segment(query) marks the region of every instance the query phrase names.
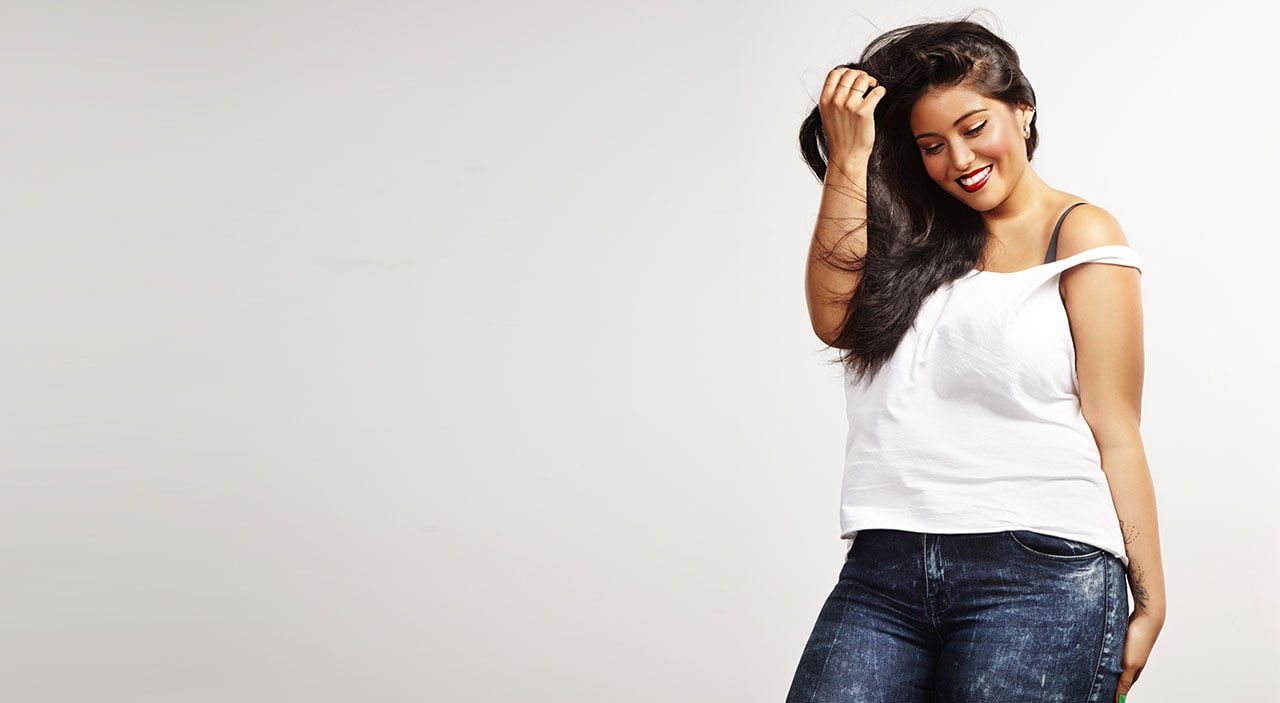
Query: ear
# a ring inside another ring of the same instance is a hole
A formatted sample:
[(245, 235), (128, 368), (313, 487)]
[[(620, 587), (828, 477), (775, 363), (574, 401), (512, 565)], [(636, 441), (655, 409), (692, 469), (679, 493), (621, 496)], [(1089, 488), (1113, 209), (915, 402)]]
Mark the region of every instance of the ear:
[(1018, 109), (1021, 129), (1024, 131), (1031, 125), (1034, 115), (1035, 109), (1033, 106), (1021, 104)]

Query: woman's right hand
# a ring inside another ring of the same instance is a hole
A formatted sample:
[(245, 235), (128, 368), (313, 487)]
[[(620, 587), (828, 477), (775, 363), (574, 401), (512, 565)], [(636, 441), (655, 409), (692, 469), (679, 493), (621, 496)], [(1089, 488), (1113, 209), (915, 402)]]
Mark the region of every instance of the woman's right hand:
[(819, 103), (819, 109), (822, 125), (828, 144), (828, 160), (837, 164), (852, 163), (866, 164), (870, 157), (875, 138), (874, 109), (885, 93), (885, 88), (879, 85), (876, 79), (864, 71), (839, 65), (828, 74)]

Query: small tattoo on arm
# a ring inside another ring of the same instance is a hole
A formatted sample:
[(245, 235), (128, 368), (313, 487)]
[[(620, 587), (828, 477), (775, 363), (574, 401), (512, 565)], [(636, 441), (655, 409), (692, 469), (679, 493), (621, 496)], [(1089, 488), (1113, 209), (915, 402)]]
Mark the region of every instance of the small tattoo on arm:
[(1135, 541), (1139, 533), (1137, 527), (1132, 525), (1127, 524), (1121, 519), (1119, 523), (1122, 533), (1123, 541), (1126, 546)]
[(1133, 595), (1136, 609), (1141, 610), (1147, 609), (1150, 599), (1150, 595), (1145, 585), (1145, 576), (1141, 566), (1130, 560), (1130, 581), (1131, 591)]

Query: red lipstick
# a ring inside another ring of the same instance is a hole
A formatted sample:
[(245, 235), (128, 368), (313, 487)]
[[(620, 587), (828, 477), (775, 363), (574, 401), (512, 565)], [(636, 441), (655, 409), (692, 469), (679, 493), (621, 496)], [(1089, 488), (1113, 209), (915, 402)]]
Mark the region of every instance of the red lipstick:
[[(976, 192), (982, 188), (989, 178), (994, 167), (990, 165), (971, 171), (955, 181), (967, 192), (971, 193)], [(977, 181), (967, 185), (961, 181), (961, 178), (967, 178), (979, 173), (983, 174)]]

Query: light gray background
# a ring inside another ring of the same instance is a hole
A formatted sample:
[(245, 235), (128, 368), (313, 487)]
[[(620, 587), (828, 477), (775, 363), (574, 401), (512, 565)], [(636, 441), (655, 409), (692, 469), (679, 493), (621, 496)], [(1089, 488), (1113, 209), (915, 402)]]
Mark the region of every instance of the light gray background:
[[(929, 2), (723, 2), (426, 4), (410, 2), (80, 2), (0, 4), (4, 144), (0, 316), (0, 699), (34, 702), (321, 701), (780, 701), (842, 557), (837, 508), (845, 425), (839, 370), (810, 329), (801, 284), (820, 187), (800, 162), (795, 135), (832, 65), (852, 59), (879, 30), (972, 7)], [(1047, 181), (1113, 211), (1144, 261), (1147, 358), (1144, 437), (1158, 493), (1169, 606), (1168, 623), (1131, 702), (1275, 699), (1277, 595), (1274, 330), (1276, 113), (1259, 70), (1273, 25), (1236, 4), (988, 2), (1038, 91), (1042, 145), (1034, 165)]]

